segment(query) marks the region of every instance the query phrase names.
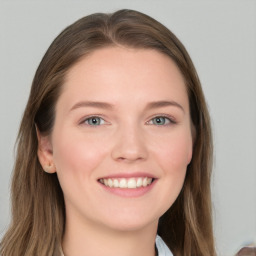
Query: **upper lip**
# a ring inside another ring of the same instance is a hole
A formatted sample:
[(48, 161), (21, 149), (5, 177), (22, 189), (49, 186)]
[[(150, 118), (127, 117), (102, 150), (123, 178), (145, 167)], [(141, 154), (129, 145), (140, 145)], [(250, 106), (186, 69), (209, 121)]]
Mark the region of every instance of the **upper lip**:
[(146, 177), (156, 179), (156, 177), (152, 174), (144, 172), (137, 172), (135, 173), (120, 173), (112, 174), (100, 177), (99, 179), (118, 178), (131, 178)]

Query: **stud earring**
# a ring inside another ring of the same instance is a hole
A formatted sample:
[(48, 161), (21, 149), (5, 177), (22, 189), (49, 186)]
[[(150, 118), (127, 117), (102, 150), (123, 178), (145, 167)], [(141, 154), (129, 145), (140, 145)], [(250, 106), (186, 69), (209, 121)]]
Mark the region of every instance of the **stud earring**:
[(48, 173), (54, 173), (55, 172), (55, 168), (54, 164), (51, 164), (44, 166), (44, 171)]

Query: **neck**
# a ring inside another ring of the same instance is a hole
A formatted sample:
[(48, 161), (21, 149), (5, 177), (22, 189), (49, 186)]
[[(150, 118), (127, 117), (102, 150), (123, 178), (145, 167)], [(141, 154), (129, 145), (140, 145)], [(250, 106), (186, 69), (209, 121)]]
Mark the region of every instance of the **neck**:
[(142, 255), (155, 256), (155, 240), (158, 221), (152, 223), (145, 227), (135, 230), (124, 231), (120, 230), (114, 230), (100, 225), (88, 223), (83, 223), (82, 225), (73, 219), (69, 220), (67, 217), (65, 231), (62, 244), (63, 250), (65, 256), (82, 256), (86, 255), (95, 256), (108, 256), (119, 255), (126, 256), (130, 255), (137, 256)]

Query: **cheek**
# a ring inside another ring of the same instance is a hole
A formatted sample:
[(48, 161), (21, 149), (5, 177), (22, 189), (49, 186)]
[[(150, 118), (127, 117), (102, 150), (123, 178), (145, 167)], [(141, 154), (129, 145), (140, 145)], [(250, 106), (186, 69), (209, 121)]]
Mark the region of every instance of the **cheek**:
[(84, 180), (89, 178), (93, 174), (93, 170), (96, 169), (102, 160), (103, 156), (105, 153), (105, 148), (98, 142), (96, 142), (101, 140), (93, 140), (84, 136), (80, 136), (73, 133), (69, 137), (68, 133), (62, 132), (66, 135), (59, 133), (55, 138), (53, 146), (53, 154), (56, 167), (57, 171), (59, 175), (64, 174), (67, 180), (71, 175), (79, 179)]
[(155, 152), (158, 156), (160, 164), (161, 163), (162, 163), (162, 167), (166, 172), (175, 174), (177, 171), (179, 175), (180, 172), (185, 172), (188, 165), (191, 159), (192, 155), (192, 139), (190, 135), (182, 134), (180, 135), (174, 136), (167, 139), (164, 142), (160, 148), (159, 152)]
[(157, 196), (157, 200), (161, 203), (160, 210), (161, 208), (161, 215), (165, 213), (173, 204), (177, 198), (183, 186), (188, 164), (188, 160), (191, 154), (192, 142), (191, 136), (187, 133), (175, 133), (175, 136), (166, 136), (164, 140), (158, 142), (158, 150), (154, 151), (155, 156), (158, 166), (162, 169), (161, 175), (159, 181), (159, 192)]

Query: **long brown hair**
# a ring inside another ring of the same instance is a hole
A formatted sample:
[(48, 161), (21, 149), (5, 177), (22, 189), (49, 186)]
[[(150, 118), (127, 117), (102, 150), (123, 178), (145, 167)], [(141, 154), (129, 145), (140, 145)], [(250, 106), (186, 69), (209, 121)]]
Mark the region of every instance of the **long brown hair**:
[(151, 17), (133, 10), (121, 10), (111, 14), (98, 13), (84, 17), (68, 27), (54, 40), (44, 56), (37, 70), (33, 81), (30, 95), (21, 124), (17, 141), (17, 148), (12, 185), (12, 222), (1, 243), (1, 256), (15, 256), (19, 255), (30, 256), (41, 255), (39, 256), (59, 255), (59, 250), (65, 227), (65, 207), (63, 195), (56, 174), (48, 174), (44, 172), (37, 158), (37, 150), (38, 144), (35, 126), (37, 126), (40, 132), (46, 135), (50, 134), (54, 124), (55, 112), (55, 106), (62, 89), (65, 77), (70, 68), (82, 58), (94, 50), (111, 45), (121, 45), (133, 48), (154, 49), (168, 55), (176, 64), (183, 75), (189, 98), (191, 120), (195, 131), (193, 155), (192, 160), (188, 167), (183, 189), (175, 202), (165, 214), (159, 219), (158, 233), (169, 247), (175, 256), (214, 256), (215, 252), (212, 226), (210, 184), (212, 161), (212, 143), (210, 121), (205, 100), (195, 68), (185, 48), (172, 32)]

